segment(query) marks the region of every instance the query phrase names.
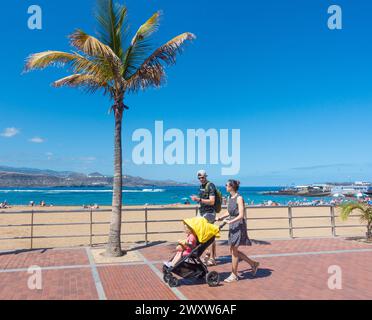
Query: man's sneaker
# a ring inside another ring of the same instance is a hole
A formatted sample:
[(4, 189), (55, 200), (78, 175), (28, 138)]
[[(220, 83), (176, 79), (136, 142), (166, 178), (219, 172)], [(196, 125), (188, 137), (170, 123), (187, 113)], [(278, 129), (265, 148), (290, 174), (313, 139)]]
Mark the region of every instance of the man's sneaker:
[(171, 268), (172, 266), (171, 262), (169, 261), (164, 261), (163, 263), (166, 267)]

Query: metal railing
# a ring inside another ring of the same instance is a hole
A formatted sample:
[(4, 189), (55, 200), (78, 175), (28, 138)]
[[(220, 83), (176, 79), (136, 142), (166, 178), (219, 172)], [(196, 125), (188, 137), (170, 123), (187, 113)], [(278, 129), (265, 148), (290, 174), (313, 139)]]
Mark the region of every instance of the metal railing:
[[(102, 244), (94, 241), (94, 238), (101, 237), (107, 237), (107, 234), (95, 234), (93, 228), (96, 225), (109, 225), (111, 222), (104, 222), (94, 221), (93, 214), (100, 213), (110, 213), (111, 209), (67, 210), (42, 210), (38, 211), (33, 209), (24, 211), (1, 211), (0, 214), (12, 215), (30, 215), (30, 223), (16, 224), (6, 224), (0, 225), (0, 245), (2, 241), (23, 240), (30, 240), (29, 249), (34, 249), (34, 240), (41, 239), (88, 238), (90, 242), (85, 244), (91, 246)], [(264, 217), (248, 217), (247, 220), (288, 220), (288, 227), (259, 228), (247, 229), (249, 231), (271, 231), (288, 230), (288, 238), (295, 238), (294, 233), (295, 230), (315, 229), (331, 229), (331, 236), (337, 237), (337, 228), (347, 228), (366, 227), (362, 224), (354, 225), (336, 225), (336, 220), (339, 216), (335, 214), (335, 206), (279, 206), (275, 207), (259, 206), (246, 206), (247, 209), (283, 209), (287, 208), (288, 216), (274, 217), (276, 216)], [(122, 221), (122, 224), (144, 224), (144, 232), (138, 232), (122, 233), (122, 236), (143, 236), (143, 241), (147, 246), (149, 242), (149, 235), (159, 235), (180, 234), (184, 231), (171, 230), (163, 231), (149, 231), (148, 224), (156, 223), (182, 222), (184, 219), (163, 219), (159, 220), (149, 219), (149, 212), (184, 211), (195, 210), (195, 214), (198, 215), (198, 207), (188, 207), (161, 207), (123, 208), (123, 218), (126, 212), (144, 212), (144, 220)], [(55, 214), (58, 213), (69, 213), (78, 214), (83, 213), (89, 216), (89, 222), (47, 223), (35, 223), (35, 215), (40, 215)], [(65, 235), (35, 235), (35, 227), (81, 226), (89, 226), (89, 234)], [(329, 215), (293, 216), (293, 208), (329, 208)], [(1, 229), (6, 228), (21, 228), (30, 227), (29, 236), (11, 237), (1, 237)], [(329, 225), (324, 225), (302, 226), (297, 227), (292, 223), (297, 219), (319, 219), (324, 218), (329, 219)], [(226, 230), (221, 231), (226, 233)]]

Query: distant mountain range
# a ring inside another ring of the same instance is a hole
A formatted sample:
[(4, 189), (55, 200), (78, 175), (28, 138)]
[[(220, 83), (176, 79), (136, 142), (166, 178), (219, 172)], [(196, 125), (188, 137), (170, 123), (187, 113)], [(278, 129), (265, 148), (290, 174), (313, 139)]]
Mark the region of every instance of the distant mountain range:
[[(112, 186), (113, 182), (113, 177), (104, 175), (98, 172), (96, 172), (86, 175), (86, 174), (69, 171), (59, 171), (25, 168), (15, 168), (3, 166), (0, 166), (0, 187), (69, 187), (104, 186)], [(166, 180), (162, 181), (145, 179), (140, 177), (136, 177), (125, 175), (123, 178), (123, 186), (130, 187), (169, 186), (187, 186), (192, 185), (187, 183), (181, 183), (171, 180)]]

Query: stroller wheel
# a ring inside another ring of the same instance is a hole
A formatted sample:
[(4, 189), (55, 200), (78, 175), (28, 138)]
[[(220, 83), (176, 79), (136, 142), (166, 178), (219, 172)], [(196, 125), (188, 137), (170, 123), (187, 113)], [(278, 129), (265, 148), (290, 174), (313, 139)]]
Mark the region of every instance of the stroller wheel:
[(167, 283), (168, 283), (171, 277), (171, 274), (167, 272), (164, 272), (163, 277), (164, 282)]
[(215, 271), (211, 271), (213, 272), (209, 272), (206, 276), (206, 281), (209, 286), (212, 287), (218, 286), (220, 281), (219, 274)]
[(178, 279), (172, 276), (170, 276), (168, 283), (169, 286), (172, 287), (177, 287), (178, 285)]

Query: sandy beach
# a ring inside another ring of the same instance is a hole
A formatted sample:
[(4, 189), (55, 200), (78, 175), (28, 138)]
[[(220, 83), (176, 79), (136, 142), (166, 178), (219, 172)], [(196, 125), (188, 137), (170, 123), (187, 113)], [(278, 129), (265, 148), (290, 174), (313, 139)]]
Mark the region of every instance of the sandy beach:
[[(33, 248), (62, 247), (90, 245), (90, 220), (92, 219), (93, 246), (105, 243), (108, 231), (111, 212), (109, 207), (102, 207), (97, 210), (84, 209), (80, 207), (65, 207), (15, 207), (0, 211), (0, 238), (30, 237), (32, 231), (34, 236), (33, 243)], [(182, 238), (182, 222), (174, 221), (196, 216), (196, 207), (180, 206), (154, 206), (148, 207), (147, 219), (148, 241), (176, 241)], [(248, 222), (249, 236), (256, 240), (289, 238), (289, 229), (288, 208), (266, 207), (258, 207), (256, 208), (248, 208)], [(328, 237), (332, 236), (330, 207), (325, 207), (292, 207), (293, 228), (301, 227), (306, 229), (294, 229), (293, 237)], [(145, 241), (145, 211), (143, 206), (123, 207), (123, 242), (130, 243)], [(345, 227), (347, 226), (360, 225), (359, 217), (353, 215), (348, 221), (343, 222), (336, 216), (336, 236), (364, 236), (366, 227)], [(31, 239), (0, 240), (0, 250), (31, 248)], [(220, 240), (225, 240), (227, 235), (227, 227), (226, 226)], [(31, 230), (32, 210), (34, 211), (33, 218), (34, 229)], [(275, 228), (283, 228), (279, 230), (256, 230), (259, 229), (273, 229)], [(62, 238), (47, 238), (61, 235)], [(52, 224), (72, 224), (70, 225), (50, 225)], [(334, 214), (338, 215), (337, 208)]]

